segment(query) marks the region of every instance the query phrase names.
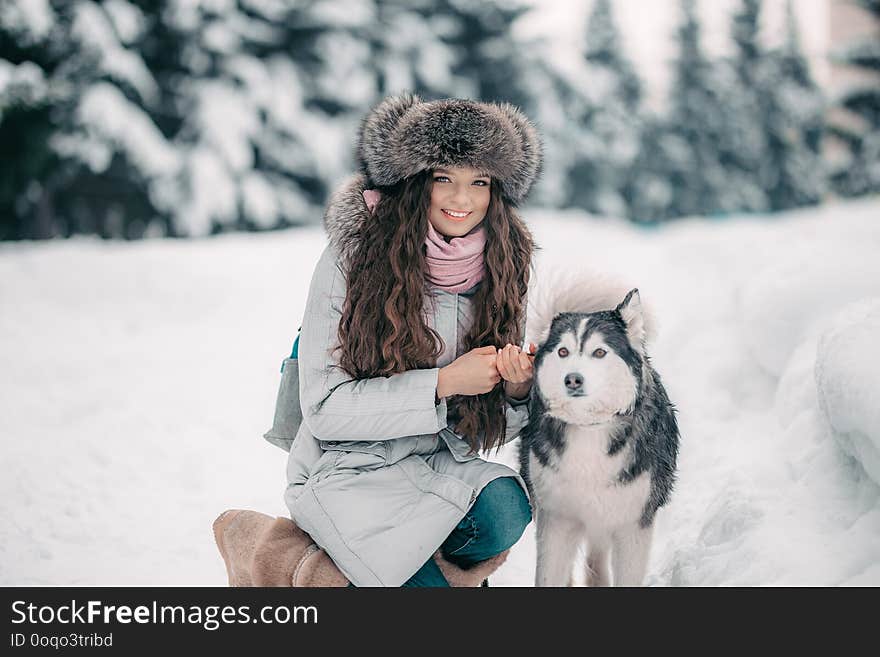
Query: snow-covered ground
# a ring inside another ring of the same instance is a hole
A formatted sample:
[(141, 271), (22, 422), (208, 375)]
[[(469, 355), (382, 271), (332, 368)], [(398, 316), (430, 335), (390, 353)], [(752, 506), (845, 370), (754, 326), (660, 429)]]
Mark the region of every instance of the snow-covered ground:
[[(299, 325), (312, 269), (325, 242), (321, 229), (315, 228), (260, 235), (233, 235), (197, 241), (102, 242), (95, 239), (0, 245), (0, 512), (0, 585), (225, 585), (225, 570), (212, 538), (211, 522), (224, 509), (237, 506), (284, 516), (285, 453), (261, 439), (272, 420), (280, 364)], [(533, 211), (526, 213), (540, 247), (539, 264), (583, 264), (630, 279), (657, 314), (660, 331), (649, 353), (678, 409), (682, 437), (679, 478), (671, 503), (659, 512), (648, 585), (880, 585), (880, 211), (880, 198), (763, 218), (682, 221), (654, 231), (569, 213)], [(531, 525), (491, 584), (531, 586), (534, 572), (534, 533)], [(498, 458), (514, 466), (516, 448), (509, 446)]]

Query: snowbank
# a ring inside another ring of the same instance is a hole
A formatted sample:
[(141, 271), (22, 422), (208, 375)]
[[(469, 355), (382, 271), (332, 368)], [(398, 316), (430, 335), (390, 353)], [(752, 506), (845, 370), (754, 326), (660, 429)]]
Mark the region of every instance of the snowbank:
[(780, 375), (798, 344), (821, 331), (829, 317), (848, 304), (869, 297), (880, 296), (880, 260), (877, 256), (876, 245), (855, 243), (839, 237), (832, 241), (811, 243), (808, 248), (799, 247), (771, 266), (757, 271), (743, 287), (741, 301), (746, 336), (753, 355), (760, 365), (776, 377)]
[(822, 335), (818, 345), (815, 372), (819, 405), (835, 436), (846, 451), (859, 461), (869, 475), (880, 485), (880, 343), (880, 297), (874, 297), (848, 307), (837, 316), (830, 327)]

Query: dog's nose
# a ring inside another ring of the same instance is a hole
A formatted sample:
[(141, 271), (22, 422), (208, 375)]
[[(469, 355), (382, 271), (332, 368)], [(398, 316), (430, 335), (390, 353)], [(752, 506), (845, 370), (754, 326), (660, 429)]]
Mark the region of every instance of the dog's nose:
[(575, 372), (567, 374), (564, 379), (565, 385), (569, 393), (582, 392), (584, 380), (582, 374)]

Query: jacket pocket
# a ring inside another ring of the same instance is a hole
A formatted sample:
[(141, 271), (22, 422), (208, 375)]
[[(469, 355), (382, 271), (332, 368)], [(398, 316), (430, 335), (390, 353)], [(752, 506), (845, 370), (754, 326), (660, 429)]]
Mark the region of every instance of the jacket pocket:
[(298, 358), (285, 358), (282, 364), (282, 374), (277, 397), (273, 425), (263, 436), (269, 442), (289, 452), (303, 419), (299, 394), (299, 381)]
[(470, 446), (465, 440), (449, 429), (445, 428), (438, 433), (446, 444), (454, 459), (458, 462), (466, 462), (478, 458), (479, 454), (470, 452)]
[(440, 473), (432, 469), (422, 457), (414, 455), (401, 461), (393, 467), (399, 467), (419, 490), (425, 493), (430, 493), (454, 505), (462, 512), (466, 512), (475, 499), (477, 492), (470, 484), (452, 475)]

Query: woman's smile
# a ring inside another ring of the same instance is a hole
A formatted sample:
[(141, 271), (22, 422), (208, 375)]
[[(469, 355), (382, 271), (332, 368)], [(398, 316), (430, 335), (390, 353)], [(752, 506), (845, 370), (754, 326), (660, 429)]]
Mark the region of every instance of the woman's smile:
[(442, 210), (447, 217), (454, 221), (461, 221), (466, 219), (471, 213), (470, 211), (459, 211), (443, 209)]

